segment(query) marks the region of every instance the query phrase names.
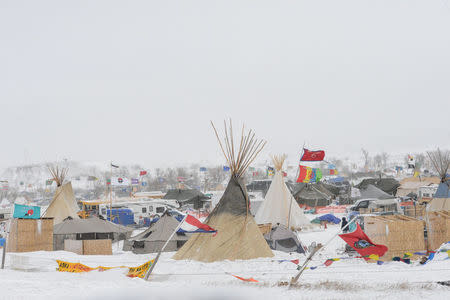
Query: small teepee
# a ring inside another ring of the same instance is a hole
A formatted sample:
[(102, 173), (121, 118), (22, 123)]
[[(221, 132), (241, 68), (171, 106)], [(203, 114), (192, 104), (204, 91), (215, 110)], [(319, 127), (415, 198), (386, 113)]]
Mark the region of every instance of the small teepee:
[(280, 224), (288, 228), (292, 228), (296, 229), (312, 225), (303, 212), (289, 190), (284, 180), (282, 168), (284, 162), (286, 158), (286, 155), (279, 155), (277, 156), (272, 156), (272, 161), (276, 170), (276, 171), (269, 189), (266, 195), (265, 199), (255, 215), (255, 221), (259, 224), (270, 223), (274, 226)]
[(61, 168), (52, 166), (48, 166), (49, 170), (52, 176), (52, 179), (56, 182), (57, 186), (53, 199), (42, 217), (50, 218), (54, 218), (54, 225), (58, 224), (68, 217), (70, 217), (74, 219), (78, 219), (79, 217), (77, 213), (80, 210), (77, 204), (73, 191), (72, 186), (70, 182), (64, 183), (65, 178), (67, 174), (68, 170), (67, 168)]
[(225, 136), (222, 143), (213, 124), (214, 130), (220, 146), (230, 168), (231, 178), (222, 197), (204, 223), (217, 230), (217, 235), (201, 233), (194, 234), (178, 251), (173, 258), (178, 260), (187, 259), (208, 262), (227, 260), (243, 260), (261, 257), (272, 257), (273, 253), (269, 247), (250, 212), (248, 195), (243, 179), (245, 171), (264, 147), (266, 142), (257, 140), (251, 129), (246, 135), (243, 126), (239, 147), (234, 143), (232, 126), (230, 120), (229, 131), (225, 121)]
[(440, 175), (441, 181), (435, 194), (432, 200), (428, 203), (427, 207), (427, 211), (450, 211), (450, 178), (447, 177), (447, 173), (450, 167), (450, 151), (442, 151), (438, 148), (436, 151), (428, 152), (427, 153), (430, 160), (437, 173)]

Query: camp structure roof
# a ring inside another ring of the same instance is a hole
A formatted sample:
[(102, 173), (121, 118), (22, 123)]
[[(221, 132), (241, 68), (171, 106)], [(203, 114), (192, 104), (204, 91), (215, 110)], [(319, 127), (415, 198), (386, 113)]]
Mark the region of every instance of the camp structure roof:
[(79, 217), (77, 213), (80, 210), (77, 204), (73, 190), (70, 181), (57, 187), (52, 201), (43, 215), (43, 217), (50, 218), (54, 218), (54, 224), (58, 224), (68, 217), (70, 217), (74, 219), (78, 219)]
[(273, 225), (280, 224), (290, 228), (299, 228), (310, 225), (310, 221), (306, 217), (286, 185), (284, 179), (282, 172), (282, 166), (286, 157), (284, 154), (279, 156), (273, 156), (272, 158), (275, 168), (275, 174), (269, 189), (264, 199), (255, 216), (255, 221), (259, 224), (265, 224), (270, 223)]
[(361, 199), (371, 198), (380, 199), (391, 199), (395, 197), (391, 195), (390, 195), (373, 185), (370, 184), (365, 187), (365, 188), (360, 190), (361, 195)]
[(115, 224), (106, 220), (102, 220), (96, 217), (92, 217), (85, 219), (67, 219), (60, 223), (55, 225), (53, 231), (55, 235), (62, 234), (73, 234), (96, 233), (130, 233), (133, 229), (131, 228)]
[(392, 178), (366, 178), (368, 179), (363, 179), (356, 187), (361, 190), (361, 189), (365, 189), (369, 184), (375, 186), (385, 192), (392, 195), (395, 195), (398, 187), (400, 186), (400, 184), (396, 179)]
[(293, 196), (297, 201), (300, 204), (306, 205), (311, 207), (320, 206), (325, 206), (331, 203), (331, 200), (334, 196), (331, 192), (326, 189), (324, 185), (320, 183), (312, 183), (306, 184), (304, 183), (296, 185), (294, 188)]
[[(175, 217), (165, 214), (155, 223), (154, 223), (147, 229), (143, 232), (131, 238), (124, 242), (123, 250), (128, 251), (132, 251), (138, 254), (159, 252), (164, 244), (175, 230), (179, 224), (179, 222)], [(191, 234), (180, 233), (176, 233), (169, 242), (164, 251), (177, 251), (189, 238)]]
[(211, 198), (205, 195), (201, 192), (195, 189), (170, 189), (163, 198), (164, 199), (171, 199), (176, 200), (179, 202), (180, 206), (191, 204), (193, 204), (195, 209), (200, 208), (203, 206), (203, 201), (208, 200)]
[(258, 140), (252, 130), (245, 134), (243, 126), (240, 141), (234, 139), (231, 121), (228, 126), (225, 121), (224, 138), (220, 138), (215, 126), (212, 124), (217, 139), (231, 172), (231, 177), (224, 193), (212, 212), (208, 216), (205, 223), (217, 231), (216, 235), (201, 233), (193, 234), (189, 240), (179, 249), (173, 259), (188, 259), (209, 262), (228, 260), (243, 260), (261, 257), (272, 257), (273, 254), (250, 212), (250, 203), (243, 177), (247, 169), (256, 158), (265, 145), (264, 141)]

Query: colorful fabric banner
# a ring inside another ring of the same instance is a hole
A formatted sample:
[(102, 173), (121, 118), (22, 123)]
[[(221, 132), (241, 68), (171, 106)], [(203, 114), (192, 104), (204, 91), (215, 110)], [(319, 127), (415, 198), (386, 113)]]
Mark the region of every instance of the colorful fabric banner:
[(370, 258), (366, 257), (373, 254), (379, 256), (379, 257), (383, 256), (388, 249), (385, 245), (378, 245), (374, 244), (364, 232), (358, 224), (356, 224), (357, 229), (353, 232), (339, 235), (346, 243), (362, 256), (366, 256), (364, 259), (368, 260)]
[(325, 155), (325, 151), (321, 150), (315, 151), (311, 151), (305, 148), (302, 150), (304, 150), (303, 154), (300, 160), (303, 161), (321, 161), (324, 159)]
[(297, 180), (297, 182), (309, 183), (314, 182), (319, 182), (322, 177), (322, 171), (318, 168), (313, 168), (305, 166), (299, 165), (299, 176)]
[(251, 282), (259, 282), (259, 281), (251, 277), (249, 278), (245, 278), (235, 275), (227, 273), (230, 275), (242, 281)]
[(199, 171), (202, 172), (206, 172), (207, 170), (207, 168), (205, 167), (200, 167)]
[(147, 175), (147, 171), (143, 170), (139, 172), (141, 173), (138, 175), (142, 176)]
[(230, 171), (230, 167), (226, 166), (223, 166), (223, 171), (228, 172), (226, 171)]
[(38, 206), (30, 206), (24, 205), (14, 204), (14, 209), (13, 218), (17, 218), (34, 219), (39, 219), (40, 217), (40, 207)]
[(273, 167), (267, 167), (267, 176), (274, 176), (275, 172)]
[(134, 185), (139, 185), (139, 179), (135, 178), (131, 178), (131, 184)]
[(58, 267), (56, 270), (60, 272), (65, 272), (80, 273), (89, 272), (95, 270), (104, 271), (112, 269), (121, 268), (128, 268), (128, 273), (125, 275), (129, 277), (134, 277), (143, 278), (147, 272), (149, 268), (154, 262), (154, 260), (149, 261), (144, 264), (137, 267), (118, 266), (114, 267), (107, 267), (99, 266), (94, 268), (84, 265), (80, 263), (75, 263), (67, 262), (59, 260), (56, 260)]
[(48, 179), (50, 180), (46, 180), (46, 185), (49, 186), (47, 185), (52, 185), (53, 181), (53, 179)]
[(133, 277), (144, 278), (145, 276), (145, 275), (150, 267), (154, 262), (154, 260), (151, 260), (140, 266), (133, 268), (129, 268), (129, 270), (126, 276), (129, 277)]
[(97, 177), (93, 176), (88, 176), (88, 181), (96, 181), (99, 179)]
[(190, 215), (188, 215), (184, 218), (184, 221), (180, 228), (179, 228), (177, 232), (182, 233), (212, 233), (216, 234), (218, 232), (217, 231), (206, 224), (203, 223), (194, 217)]

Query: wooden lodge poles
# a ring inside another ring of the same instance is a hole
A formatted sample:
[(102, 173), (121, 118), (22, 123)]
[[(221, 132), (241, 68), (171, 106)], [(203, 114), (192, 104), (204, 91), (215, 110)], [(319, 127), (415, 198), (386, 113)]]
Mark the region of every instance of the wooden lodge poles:
[(237, 150), (234, 143), (232, 123), (231, 118), (227, 127), (227, 121), (224, 121), (224, 137), (222, 142), (216, 129), (212, 121), (210, 122), (213, 128), (221, 149), (225, 157), (233, 175), (236, 177), (241, 177), (245, 171), (254, 160), (264, 147), (267, 141), (255, 139), (255, 133), (250, 129), (246, 135), (244, 132), (244, 124), (242, 127), (241, 138), (239, 146), (239, 150)]

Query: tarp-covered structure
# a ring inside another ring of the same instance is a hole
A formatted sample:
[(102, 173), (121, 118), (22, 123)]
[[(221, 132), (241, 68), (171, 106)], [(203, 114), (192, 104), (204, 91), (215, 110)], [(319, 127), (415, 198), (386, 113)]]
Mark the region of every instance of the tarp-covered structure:
[(365, 189), (368, 185), (374, 185), (374, 186), (391, 195), (396, 195), (397, 189), (400, 185), (400, 184), (396, 179), (392, 178), (366, 178), (368, 179), (363, 179), (356, 187), (361, 190), (361, 189)]
[[(132, 251), (133, 253), (140, 254), (160, 252), (164, 244), (175, 230), (179, 224), (178, 220), (168, 214), (164, 214), (156, 223), (154, 223), (147, 229), (143, 232), (135, 236), (130, 238), (124, 242), (123, 249), (125, 251)], [(175, 233), (168, 243), (164, 250), (165, 252), (170, 251), (177, 251), (189, 238), (191, 234), (179, 233)]]
[(43, 217), (48, 218), (54, 218), (54, 224), (59, 224), (65, 219), (69, 217), (73, 219), (78, 219), (79, 217), (77, 213), (80, 209), (77, 204), (74, 193), (72, 187), (71, 182), (68, 182), (57, 187), (52, 201), (45, 212)]
[(165, 199), (177, 200), (181, 207), (184, 207), (188, 205), (193, 207), (195, 209), (199, 209), (204, 208), (205, 202), (210, 202), (210, 197), (206, 196), (201, 192), (195, 189), (170, 189), (162, 199)]
[(285, 184), (282, 172), (282, 166), (286, 157), (284, 154), (280, 156), (275, 156), (272, 158), (276, 171), (269, 189), (264, 199), (255, 216), (255, 221), (259, 224), (264, 224), (271, 223), (272, 225), (279, 224), (286, 226), (288, 228), (299, 228), (310, 225), (309, 221)]
[(115, 224), (106, 220), (102, 220), (96, 217), (93, 217), (85, 219), (73, 219), (69, 218), (54, 226), (53, 231), (53, 236), (54, 250), (64, 250), (64, 240), (68, 239), (73, 240), (92, 240), (99, 239), (124, 240), (130, 237), (133, 230), (132, 228), (127, 227)]
[(391, 195), (390, 195), (373, 185), (369, 184), (364, 189), (360, 189), (361, 197), (361, 199), (367, 199), (371, 198), (376, 199), (391, 199), (395, 197)]
[(335, 196), (330, 191), (326, 189), (324, 185), (320, 183), (300, 183), (296, 184), (293, 188), (293, 195), (294, 197), (300, 205), (305, 205), (309, 207), (324, 206), (331, 204), (332, 200)]
[(282, 225), (277, 226), (272, 228), (270, 232), (264, 235), (264, 237), (271, 249), (279, 251), (287, 252), (291, 252), (306, 253), (303, 246), (294, 232)]

